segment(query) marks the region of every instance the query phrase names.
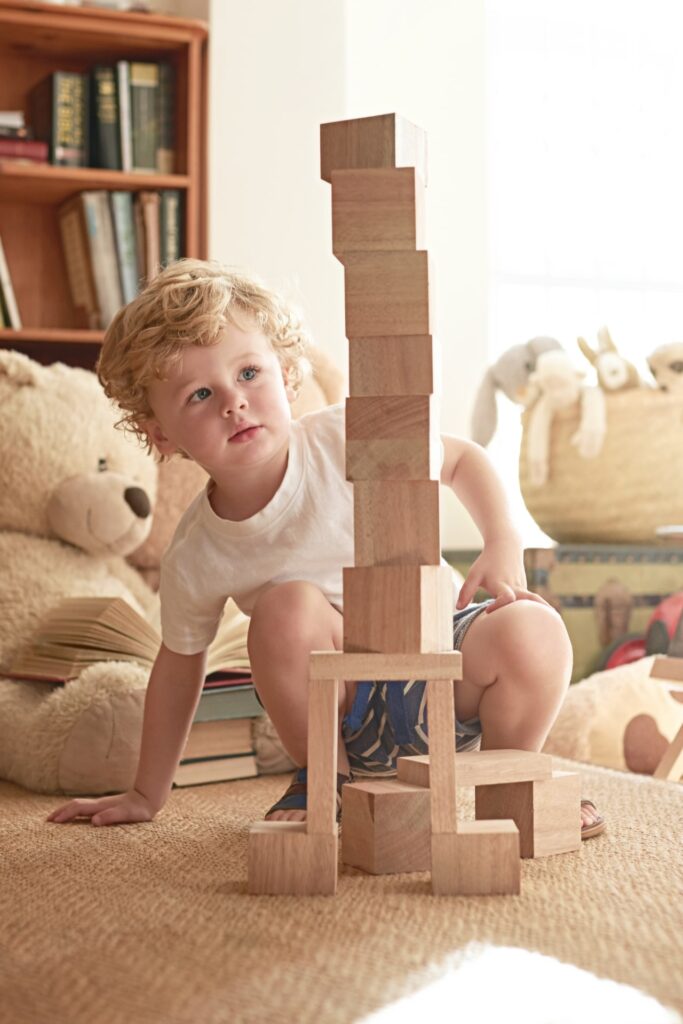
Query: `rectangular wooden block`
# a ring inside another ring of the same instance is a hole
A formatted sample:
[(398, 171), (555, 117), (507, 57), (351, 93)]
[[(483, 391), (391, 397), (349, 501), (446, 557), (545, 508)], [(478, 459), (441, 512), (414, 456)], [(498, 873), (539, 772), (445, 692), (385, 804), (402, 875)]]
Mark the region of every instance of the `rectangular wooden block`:
[(414, 167), (403, 168), (353, 169), (332, 171), (332, 222), (333, 252), (337, 254), (353, 252), (413, 250), (426, 248), (425, 215), (425, 189)]
[(349, 397), (346, 401), (346, 475), (348, 480), (438, 480), (443, 459), (439, 428), (438, 401), (436, 395)]
[(431, 333), (432, 321), (430, 298), (430, 280), (429, 257), (426, 250), (417, 251), (357, 252), (340, 253), (339, 258), (344, 265), (345, 275), (345, 314), (346, 336), (422, 335)]
[(322, 179), (330, 182), (333, 170), (356, 168), (405, 167), (416, 167), (423, 182), (427, 183), (427, 152), (426, 135), (424, 131), (404, 118), (394, 113), (322, 124), (320, 128), (321, 170)]
[(455, 714), (454, 709), (454, 690), (453, 681), (448, 679), (427, 681), (427, 712), (429, 735), (430, 771), (431, 825), (432, 833), (448, 833), (455, 832), (457, 825)]
[(349, 370), (350, 392), (351, 396), (419, 395), (432, 394), (436, 389), (438, 353), (435, 340), (429, 334), (365, 337), (349, 337)]
[(474, 895), (519, 894), (521, 875), (519, 853), (519, 834), (513, 821), (460, 822), (457, 833), (436, 833), (432, 835), (432, 891), (439, 895)]
[(419, 679), (423, 680), (447, 678), (453, 680), (462, 678), (462, 654), (453, 650), (445, 652), (410, 653), (348, 653), (341, 651), (311, 652), (310, 677), (318, 679), (347, 679), (351, 680), (368, 679), (383, 681)]
[(307, 829), (310, 834), (337, 834), (336, 809), (336, 780), (337, 768), (339, 679), (334, 677), (330, 679), (309, 679), (308, 726), (308, 776)]
[(520, 834), (520, 855), (528, 859), (578, 850), (581, 846), (580, 823), (580, 777), (577, 773), (553, 772), (552, 778), (506, 784), (477, 786), (475, 793), (475, 811), (477, 819), (513, 819), (517, 826)]
[(379, 778), (345, 785), (342, 791), (342, 862), (372, 874), (396, 873), (429, 870), (431, 861), (430, 797), (427, 790), (402, 783), (393, 778), (385, 779)]
[[(456, 785), (461, 786), (489, 786), (496, 783), (506, 784), (553, 778), (552, 758), (549, 754), (512, 750), (486, 750), (484, 751), (470, 751), (458, 753), (456, 763)], [(430, 786), (430, 775), (429, 754), (409, 757), (400, 757), (397, 761), (397, 775), (401, 781), (426, 787)]]
[(278, 895), (332, 895), (336, 893), (338, 866), (338, 850), (337, 835), (307, 834), (305, 822), (264, 822), (253, 825), (249, 834), (248, 855), (248, 893), (253, 894)]
[(359, 566), (412, 564), (439, 565), (441, 556), (439, 508), (439, 482), (435, 480), (398, 481), (390, 480), (360, 480), (354, 483), (354, 565)]
[(349, 652), (408, 653), (452, 650), (452, 617), (454, 605), (453, 577), (449, 566), (417, 566), (352, 567), (343, 569), (344, 611), (344, 650)]
[(683, 682), (683, 658), (679, 657), (657, 656), (654, 660), (651, 667), (650, 676), (657, 679), (669, 680), (673, 682)]

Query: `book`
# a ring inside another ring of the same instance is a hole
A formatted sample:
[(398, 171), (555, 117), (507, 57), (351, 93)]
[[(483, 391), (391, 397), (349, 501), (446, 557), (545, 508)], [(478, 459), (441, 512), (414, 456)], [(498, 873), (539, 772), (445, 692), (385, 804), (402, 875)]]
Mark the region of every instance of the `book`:
[(180, 762), (212, 758), (221, 758), (253, 753), (252, 718), (237, 718), (231, 719), (198, 722), (194, 720)]
[(173, 787), (179, 787), (228, 781), (241, 778), (255, 777), (258, 773), (255, 754), (245, 754), (229, 757), (185, 762), (181, 762), (176, 769), (173, 783)]
[(140, 191), (135, 195), (136, 219), (136, 230), (138, 234), (138, 258), (142, 260), (142, 272), (141, 276), (147, 284), (156, 276), (160, 268), (160, 197), (157, 191)]
[(3, 319), (7, 319), (9, 327), (18, 330), (22, 328), (22, 323), (11, 278), (9, 269), (1, 237), (0, 238), (0, 292), (2, 296), (4, 311)]
[(210, 689), (205, 686), (200, 697), (194, 717), (194, 722), (206, 722), (219, 720), (249, 718), (258, 717), (264, 714), (264, 709), (257, 697), (253, 682)]
[(129, 65), (129, 85), (132, 152), (132, 170), (140, 172), (155, 172), (157, 168), (157, 153), (159, 133), (158, 128), (158, 110), (159, 66), (155, 63), (131, 61)]
[(90, 248), (84, 204), (80, 196), (76, 195), (61, 205), (58, 211), (58, 218), (72, 301), (76, 309), (80, 309), (84, 312), (88, 328), (99, 329), (101, 318), (90, 255)]
[(132, 159), (132, 140), (130, 98), (130, 62), (122, 60), (116, 63), (117, 99), (119, 126), (121, 165), (121, 169), (126, 172), (130, 172), (133, 166)]
[(118, 264), (123, 302), (127, 304), (138, 294), (139, 284), (134, 212), (133, 207), (133, 197), (131, 193), (126, 191), (111, 191), (109, 198), (116, 245)]
[(78, 72), (55, 71), (40, 82), (31, 90), (28, 99), (31, 115), (31, 124), (35, 138), (49, 144), (49, 162), (62, 166), (88, 166), (88, 76)]
[(100, 327), (105, 330), (123, 303), (119, 272), (116, 245), (107, 191), (102, 190), (80, 193), (80, 199), (83, 204), (87, 229), (90, 258), (100, 314)]
[(111, 169), (121, 169), (121, 145), (118, 108), (118, 94), (115, 67), (106, 65), (97, 65), (91, 70), (90, 87), (90, 166)]
[(158, 77), (157, 110), (158, 132), (156, 160), (156, 166), (158, 171), (165, 174), (173, 174), (175, 167), (175, 128), (174, 119), (175, 97), (175, 83), (173, 66), (168, 62), (160, 62), (158, 66)]
[(174, 189), (164, 189), (159, 192), (160, 202), (159, 210), (160, 258), (160, 264), (163, 268), (180, 259), (183, 254), (182, 229), (182, 199), (180, 190)]
[[(82, 597), (64, 599), (43, 620), (26, 646), (17, 652), (8, 670), (14, 678), (38, 679), (61, 683), (77, 677), (85, 667), (104, 661), (132, 661), (150, 669), (155, 659), (161, 642), (160, 632), (122, 597)], [(208, 650), (206, 674), (226, 670), (244, 670), (246, 675), (250, 670), (246, 646), (248, 619), (229, 599), (216, 637)], [(219, 692), (232, 689), (228, 685)]]
[(0, 136), (0, 159), (10, 159), (44, 163), (48, 163), (49, 149), (47, 142), (16, 137), (12, 138)]

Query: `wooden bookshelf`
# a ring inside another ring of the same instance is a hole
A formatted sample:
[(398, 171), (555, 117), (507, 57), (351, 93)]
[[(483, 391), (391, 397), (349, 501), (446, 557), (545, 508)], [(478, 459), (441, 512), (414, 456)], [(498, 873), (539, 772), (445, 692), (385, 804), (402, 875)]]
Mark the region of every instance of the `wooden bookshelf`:
[(207, 94), (207, 26), (202, 22), (166, 16), (54, 5), (30, 0), (0, 0), (0, 109), (24, 109), (28, 117), (27, 96), (34, 85), (55, 70), (86, 72), (96, 64), (113, 64), (118, 60), (170, 61), (175, 72), (175, 165), (173, 174), (133, 173), (95, 168), (67, 167), (0, 159), (0, 230), (23, 323), (23, 330), (0, 329), (0, 346), (18, 349), (45, 363), (60, 360), (76, 365), (93, 366), (104, 332), (88, 330), (81, 312), (75, 309), (71, 300), (57, 216), (59, 204), (80, 191), (102, 189), (135, 191), (179, 188), (184, 194), (184, 221), (185, 255), (206, 258), (207, 190), (206, 100)]

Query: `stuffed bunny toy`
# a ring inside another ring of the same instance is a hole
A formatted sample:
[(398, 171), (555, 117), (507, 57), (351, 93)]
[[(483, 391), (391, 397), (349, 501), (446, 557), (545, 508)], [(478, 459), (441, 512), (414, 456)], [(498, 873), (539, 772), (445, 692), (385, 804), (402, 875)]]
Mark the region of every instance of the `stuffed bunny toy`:
[(593, 350), (585, 339), (580, 336), (577, 340), (579, 347), (590, 363), (595, 367), (600, 387), (606, 391), (616, 391), (641, 386), (641, 381), (638, 371), (635, 366), (620, 355), (606, 327), (602, 327), (597, 333), (598, 341), (598, 350)]
[(528, 342), (511, 347), (487, 370), (481, 382), (476, 396), (471, 419), (471, 438), (483, 447), (487, 446), (495, 433), (497, 422), (496, 394), (499, 389), (512, 401), (519, 404), (526, 404), (527, 392), (530, 375), (534, 372), (539, 355), (544, 352), (561, 349), (560, 343), (551, 337), (535, 337)]

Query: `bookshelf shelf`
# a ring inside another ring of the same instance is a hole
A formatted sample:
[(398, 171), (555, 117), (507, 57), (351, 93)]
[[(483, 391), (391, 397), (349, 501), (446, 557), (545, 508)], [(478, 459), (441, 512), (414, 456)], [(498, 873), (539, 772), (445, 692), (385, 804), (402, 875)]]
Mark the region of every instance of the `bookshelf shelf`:
[(99, 189), (135, 191), (149, 189), (189, 189), (191, 178), (187, 175), (170, 175), (135, 173), (93, 168), (59, 167), (47, 164), (32, 164), (0, 159), (0, 202), (60, 203), (78, 191)]
[(21, 330), (0, 329), (0, 347), (14, 347), (45, 363), (60, 360), (77, 365), (93, 366), (104, 331), (88, 329), (84, 311), (73, 307), (62, 245), (58, 213), (60, 206), (73, 196), (85, 191), (148, 191), (177, 190), (182, 194), (184, 255), (206, 257), (207, 190), (206, 166), (207, 25), (196, 20), (87, 7), (57, 6), (37, 0), (0, 0), (0, 110), (23, 110), (29, 118), (29, 94), (36, 85), (55, 71), (87, 72), (97, 64), (114, 65), (119, 61), (169, 62), (175, 78), (174, 127), (175, 136), (174, 173), (134, 173), (88, 167), (69, 167), (0, 158), (0, 233), (23, 325)]

